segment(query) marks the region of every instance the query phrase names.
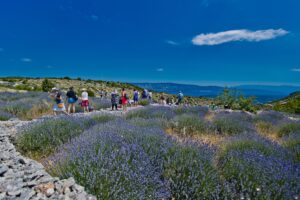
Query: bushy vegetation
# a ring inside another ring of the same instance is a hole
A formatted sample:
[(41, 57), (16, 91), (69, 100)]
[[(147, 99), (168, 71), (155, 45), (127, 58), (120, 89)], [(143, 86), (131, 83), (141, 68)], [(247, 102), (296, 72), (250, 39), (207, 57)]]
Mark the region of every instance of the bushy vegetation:
[(0, 110), (0, 119), (3, 120), (7, 120), (11, 118), (17, 118), (25, 120), (28, 120), (40, 117), (51, 112), (51, 102), (48, 96), (48, 94), (44, 93), (35, 92), (15, 93), (3, 92), (5, 93), (0, 93), (0, 101), (1, 105)]
[(222, 107), (227, 108), (235, 110), (242, 110), (251, 112), (255, 112), (257, 109), (255, 105), (254, 106), (255, 97), (246, 97), (236, 91), (228, 89), (224, 89), (223, 93), (218, 96), (217, 99), (217, 104), (220, 106), (224, 106)]
[(73, 138), (80, 135), (84, 130), (96, 124), (97, 123), (101, 123), (109, 121), (113, 119), (110, 115), (96, 115), (95, 116), (89, 117), (84, 118), (84, 117), (75, 118), (69, 117), (56, 117), (43, 120), (26, 128), (26, 130), (18, 137), (17, 144), (18, 147), (25, 155), (39, 159), (48, 155), (55, 152), (56, 148), (72, 139)]
[(150, 105), (150, 101), (149, 100), (145, 100), (143, 99), (139, 101), (139, 105), (146, 106)]
[[(291, 122), (286, 115), (275, 112), (264, 112), (254, 115), (243, 112), (211, 112), (202, 107), (147, 107), (133, 111), (122, 117), (117, 117), (109, 115), (96, 115), (84, 118), (67, 118), (63, 117), (47, 118), (39, 122), (35, 122), (26, 128), (24, 132), (17, 138), (18, 147), (25, 155), (41, 159), (48, 170), (52, 175), (64, 178), (73, 177), (90, 192), (94, 194), (100, 199), (173, 199), (237, 199), (294, 199), (298, 197), (300, 191), (299, 156), (299, 134), (297, 122)], [(268, 139), (265, 134), (257, 133), (257, 125), (266, 130), (283, 131), (284, 134), (275, 141)], [(212, 136), (223, 138), (215, 145), (205, 144), (195, 136)]]
[(170, 124), (170, 126), (174, 132), (175, 132), (183, 136), (194, 136), (204, 134), (213, 134), (213, 128), (210, 123), (205, 122), (204, 119), (203, 119), (198, 116), (194, 114), (181, 114), (183, 115), (176, 116), (172, 121)]
[(53, 82), (52, 82), (48, 79), (44, 79), (42, 83), (42, 87), (41, 85), (43, 91), (46, 92), (48, 92), (55, 86)]
[(280, 101), (274, 103), (274, 105), (273, 109), (277, 111), (292, 113), (296, 114), (300, 114), (300, 93), (298, 92), (294, 93), (293, 93), (288, 97)]

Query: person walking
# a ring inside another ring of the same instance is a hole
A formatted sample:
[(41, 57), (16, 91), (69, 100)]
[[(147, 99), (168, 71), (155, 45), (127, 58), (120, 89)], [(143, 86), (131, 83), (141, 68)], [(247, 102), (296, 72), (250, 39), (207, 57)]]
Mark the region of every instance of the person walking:
[(69, 90), (66, 95), (66, 102), (68, 102), (68, 114), (72, 113), (71, 112), (72, 110), (74, 114), (76, 112), (75, 107), (75, 103), (76, 103), (78, 99), (75, 92), (73, 87), (70, 87)]
[(82, 90), (81, 99), (81, 107), (82, 107), (84, 112), (89, 112), (89, 101), (88, 96), (87, 89), (83, 88)]
[(141, 96), (142, 96), (142, 99), (147, 99), (148, 97), (148, 91), (145, 89), (144, 89)]
[(68, 115), (68, 112), (67, 114), (66, 109), (64, 103), (62, 99), (61, 94), (57, 88), (52, 88), (51, 93), (50, 91), (50, 96), (55, 102), (53, 106), (53, 114), (56, 115), (60, 113), (62, 113)]
[(111, 94), (111, 98), (112, 110), (113, 111), (115, 107), (115, 110), (118, 110), (118, 93), (116, 89), (115, 92), (114, 90)]
[(177, 105), (180, 105), (182, 103), (183, 99), (184, 96), (182, 92), (180, 91), (177, 97)]
[(133, 98), (134, 106), (136, 107), (138, 105), (139, 97), (139, 92), (135, 89), (134, 88)]
[(124, 87), (122, 90), (122, 96), (121, 96), (123, 111), (126, 112), (127, 110), (128, 98), (129, 100), (128, 95)]

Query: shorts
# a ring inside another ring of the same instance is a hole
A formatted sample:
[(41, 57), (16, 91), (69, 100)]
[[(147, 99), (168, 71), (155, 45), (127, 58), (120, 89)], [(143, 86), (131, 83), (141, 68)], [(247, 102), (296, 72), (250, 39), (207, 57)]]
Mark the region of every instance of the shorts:
[(88, 100), (84, 100), (81, 102), (81, 106), (84, 107), (88, 107), (89, 105), (89, 101)]
[(134, 102), (138, 102), (138, 97), (134, 97), (133, 100)]
[(68, 103), (71, 104), (75, 103), (77, 101), (73, 98), (68, 98)]

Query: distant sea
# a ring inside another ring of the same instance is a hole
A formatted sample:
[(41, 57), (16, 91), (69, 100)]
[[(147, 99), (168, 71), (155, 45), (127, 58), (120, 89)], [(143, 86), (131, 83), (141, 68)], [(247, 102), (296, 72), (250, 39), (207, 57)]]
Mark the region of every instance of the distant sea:
[[(202, 97), (208, 97), (212, 98), (216, 97), (221, 94), (225, 87), (213, 86), (203, 86), (183, 84), (169, 83), (133, 83), (133, 84), (146, 89), (151, 90), (158, 92), (163, 92), (173, 94), (178, 94), (179, 90), (183, 92), (185, 96)], [(287, 96), (293, 92), (300, 91), (300, 86), (280, 86), (258, 85), (242, 85), (229, 88), (240, 94), (242, 94), (247, 97), (252, 96), (256, 96), (256, 103), (266, 103), (281, 99)]]

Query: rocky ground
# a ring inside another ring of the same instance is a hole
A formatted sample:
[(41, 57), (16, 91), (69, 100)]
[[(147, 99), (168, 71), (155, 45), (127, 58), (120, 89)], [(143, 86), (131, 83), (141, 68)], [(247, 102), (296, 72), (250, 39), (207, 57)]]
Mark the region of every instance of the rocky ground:
[(17, 152), (10, 140), (16, 133), (17, 129), (28, 123), (17, 120), (0, 123), (0, 199), (7, 200), (13, 199), (28, 200), (57, 199), (65, 200), (69, 199), (84, 200), (92, 200), (96, 199), (94, 196), (87, 194), (82, 186), (76, 184), (74, 179), (70, 178), (65, 180), (60, 180), (49, 175), (41, 164), (33, 160), (24, 157)]

